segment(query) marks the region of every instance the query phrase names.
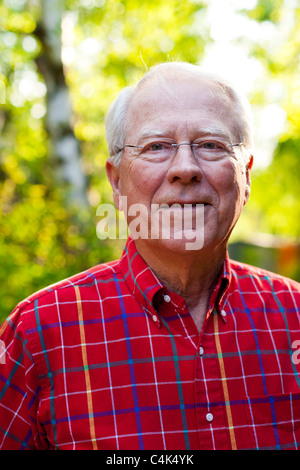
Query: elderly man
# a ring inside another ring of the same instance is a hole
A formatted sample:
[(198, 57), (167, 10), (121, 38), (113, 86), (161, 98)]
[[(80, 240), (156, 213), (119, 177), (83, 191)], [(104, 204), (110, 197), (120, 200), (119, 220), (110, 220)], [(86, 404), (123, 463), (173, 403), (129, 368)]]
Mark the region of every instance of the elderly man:
[[(269, 272), (231, 261), (227, 253), (228, 239), (250, 195), (251, 145), (251, 127), (248, 106), (229, 84), (191, 64), (171, 63), (153, 67), (135, 87), (126, 88), (115, 101), (107, 116), (107, 136), (110, 155), (106, 167), (117, 207), (124, 210), (129, 226), (134, 218), (130, 209), (136, 203), (150, 214), (158, 207), (163, 217), (173, 207), (168, 236), (164, 236), (159, 228), (153, 237), (153, 217), (148, 217), (149, 236), (130, 236), (120, 260), (95, 267), (35, 294), (19, 304), (1, 328), (1, 340), (5, 347), (5, 364), (0, 365), (0, 447), (4, 449), (146, 449), (186, 450), (209, 449), (297, 449), (300, 444), (300, 384), (298, 351), (300, 343), (299, 284)], [(175, 218), (184, 220), (187, 213), (189, 224), (175, 225)], [(201, 241), (197, 246), (191, 246), (194, 237)]]

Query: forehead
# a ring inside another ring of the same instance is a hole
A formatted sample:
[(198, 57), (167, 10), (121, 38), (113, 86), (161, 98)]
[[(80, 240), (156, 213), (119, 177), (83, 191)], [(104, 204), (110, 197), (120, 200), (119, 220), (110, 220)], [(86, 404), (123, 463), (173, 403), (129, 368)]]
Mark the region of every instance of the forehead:
[(201, 131), (207, 128), (223, 130), (223, 134), (233, 137), (236, 132), (236, 117), (232, 101), (225, 91), (218, 85), (210, 81), (197, 77), (176, 77), (168, 76), (161, 80), (151, 80), (135, 93), (129, 108), (127, 118), (127, 137), (136, 136), (143, 134), (151, 133), (151, 129), (161, 129), (162, 133), (174, 132), (184, 126), (191, 132)]

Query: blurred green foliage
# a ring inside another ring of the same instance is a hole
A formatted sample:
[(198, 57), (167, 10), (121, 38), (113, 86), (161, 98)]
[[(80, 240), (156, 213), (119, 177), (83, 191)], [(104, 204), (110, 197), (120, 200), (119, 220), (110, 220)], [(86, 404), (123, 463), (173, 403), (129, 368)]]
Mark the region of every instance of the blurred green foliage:
[[(96, 235), (96, 208), (102, 202), (112, 202), (111, 191), (105, 173), (104, 164), (107, 154), (104, 131), (104, 118), (108, 107), (121, 88), (136, 80), (148, 67), (165, 60), (184, 60), (196, 63), (203, 57), (205, 46), (212, 41), (205, 14), (208, 2), (195, 0), (154, 0), (145, 0), (142, 4), (137, 0), (63, 0), (63, 56), (65, 79), (70, 91), (73, 110), (72, 126), (81, 148), (83, 170), (87, 180), (88, 207), (78, 207), (67, 200), (67, 186), (59, 179), (57, 163), (52, 157), (51, 141), (45, 127), (45, 117), (47, 112), (46, 87), (36, 63), (43, 52), (43, 47), (36, 33), (42, 11), (42, 0), (4, 0), (0, 5), (0, 83), (4, 91), (0, 108), (0, 303), (0, 322), (6, 317), (18, 302), (34, 291), (96, 264), (119, 256), (124, 242), (100, 241)], [(287, 41), (265, 48), (249, 39), (251, 53), (261, 61), (271, 77), (277, 77), (286, 89), (282, 104), (287, 114), (287, 126), (277, 146), (272, 165), (255, 173), (253, 180), (253, 194), (244, 216), (244, 225), (252, 230), (300, 238), (299, 196), (300, 103), (298, 67), (299, 47), (299, 33), (296, 20)], [(284, 1), (259, 0), (254, 8), (243, 12), (254, 21), (280, 24), (286, 7)], [(264, 90), (258, 87), (252, 97), (253, 104), (264, 105)], [(287, 273), (295, 278), (299, 274), (295, 270)], [(299, 8), (294, 8), (294, 13), (299, 20)]]

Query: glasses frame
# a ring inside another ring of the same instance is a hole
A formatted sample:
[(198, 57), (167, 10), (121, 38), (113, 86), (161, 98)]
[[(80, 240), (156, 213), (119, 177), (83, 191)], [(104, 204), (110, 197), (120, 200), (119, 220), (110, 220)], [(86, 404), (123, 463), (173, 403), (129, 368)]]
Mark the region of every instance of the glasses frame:
[[(179, 147), (185, 145), (189, 145), (194, 156), (194, 152), (193, 147), (194, 146), (198, 145), (194, 142), (190, 143), (188, 142), (185, 142), (181, 143), (169, 143), (167, 144), (176, 149), (176, 151), (175, 156), (177, 152)], [(141, 149), (145, 148), (148, 144), (141, 146), (129, 144), (125, 144), (122, 148), (118, 149), (117, 152), (118, 153), (122, 151), (126, 148), (132, 148)], [(225, 143), (227, 147), (232, 147), (243, 146), (244, 144), (244, 142), (238, 142), (240, 143), (230, 144)], [(167, 143), (162, 141), (161, 141), (161, 143)]]

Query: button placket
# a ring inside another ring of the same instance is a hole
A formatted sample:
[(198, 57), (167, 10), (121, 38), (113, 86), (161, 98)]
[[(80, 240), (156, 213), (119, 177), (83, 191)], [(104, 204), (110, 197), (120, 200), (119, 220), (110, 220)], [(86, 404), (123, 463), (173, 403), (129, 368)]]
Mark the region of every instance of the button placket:
[(219, 381), (219, 372), (218, 361), (216, 357), (216, 348), (213, 325), (214, 317), (217, 317), (222, 326), (226, 329), (226, 322), (220, 310), (216, 308), (211, 310), (210, 314), (207, 318), (198, 340), (196, 355), (196, 400), (199, 405), (197, 408), (197, 420), (199, 432), (200, 448), (205, 449), (211, 448), (214, 444), (227, 449), (227, 440), (229, 449), (230, 445), (228, 439), (228, 433), (225, 428), (226, 424), (224, 412), (223, 408), (221, 404), (224, 400)]

